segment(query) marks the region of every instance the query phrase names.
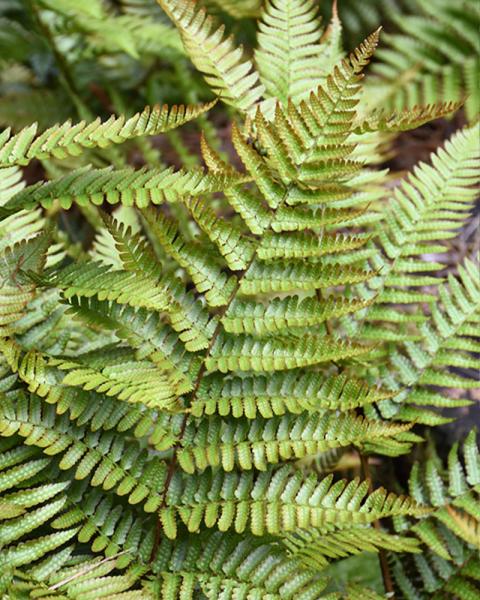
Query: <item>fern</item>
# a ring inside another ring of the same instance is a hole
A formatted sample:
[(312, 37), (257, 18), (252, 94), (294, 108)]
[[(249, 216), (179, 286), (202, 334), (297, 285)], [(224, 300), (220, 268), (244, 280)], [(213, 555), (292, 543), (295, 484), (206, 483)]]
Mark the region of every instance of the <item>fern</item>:
[[(0, 593), (6, 597), (126, 600), (216, 598), (320, 599), (378, 597), (354, 580), (343, 592), (328, 565), (368, 551), (379, 554), (387, 592), (393, 579), (406, 598), (458, 588), (465, 597), (477, 577), (479, 456), (470, 434), (460, 461), (455, 445), (448, 458), (448, 476), (435, 456), (412, 468), (407, 497), (370, 482), (368, 463), (390, 466), (425, 440), (424, 426), (446, 421), (435, 409), (468, 404), (468, 398), (450, 399), (443, 387), (476, 388), (480, 282), (473, 256), (447, 272), (443, 241), (453, 239), (472, 211), (479, 174), (478, 128), (468, 127), (457, 133), (432, 158), (392, 184), (385, 172), (366, 167), (378, 158), (376, 146), (384, 133), (403, 131), (458, 109), (458, 104), (440, 102), (406, 111), (367, 111), (361, 102), (363, 74), (380, 40), (377, 30), (349, 55), (342, 55), (338, 14), (324, 32), (311, 0), (231, 3), (214, 3), (234, 19), (260, 15), (258, 45), (251, 56), (199, 2), (161, 0), (162, 11), (141, 0), (81, 5), (70, 1), (50, 0), (25, 10), (61, 71), (64, 88), (77, 115), (42, 132), (36, 125), (0, 133)], [(234, 117), (222, 141), (213, 135), (222, 107), (201, 102), (208, 94), (179, 57), (184, 105), (170, 108), (156, 106), (159, 45), (180, 56), (179, 36), (192, 61)], [(85, 60), (107, 68), (103, 113), (119, 115), (92, 119)], [(146, 68), (147, 108), (136, 113), (130, 67)], [(191, 154), (177, 128), (195, 119), (202, 130), (201, 157)], [(168, 159), (160, 134), (166, 135), (182, 160)], [(390, 477), (391, 488), (401, 490), (401, 480)], [(84, 40), (76, 55), (71, 40)], [(418, 570), (424, 590), (415, 592)], [(115, 94), (115, 77), (125, 86)]]
[(112, 144), (120, 144), (129, 139), (146, 135), (153, 135), (173, 129), (197, 117), (210, 108), (211, 104), (201, 106), (175, 106), (171, 108), (164, 106), (147, 107), (141, 112), (127, 119), (123, 116), (117, 117), (112, 116), (109, 120), (103, 122), (98, 118), (90, 123), (83, 121), (74, 125), (69, 122), (48, 129), (39, 135), (35, 124), (24, 129), (15, 135), (8, 128), (1, 133), (0, 140), (0, 166), (6, 166), (14, 164), (25, 165), (35, 158), (42, 159), (52, 157), (63, 158), (80, 154), (83, 148), (94, 147), (102, 148)]
[(394, 20), (400, 31), (386, 36), (386, 47), (378, 53), (379, 62), (373, 67), (377, 77), (371, 79), (371, 88), (366, 90), (366, 103), (398, 108), (410, 108), (418, 104), (428, 104), (439, 99), (459, 101), (466, 97), (466, 112), (469, 120), (474, 121), (478, 112), (479, 100), (478, 94), (479, 50), (477, 31), (480, 17), (476, 3), (468, 0), (454, 6), (443, 0), (428, 2), (421, 0), (415, 0), (416, 12), (421, 14), (399, 15)]
[(297, 101), (308, 95), (311, 89), (321, 84), (328, 73), (340, 57), (340, 23), (335, 18), (330, 26), (328, 44), (322, 38), (322, 31), (314, 2), (301, 3), (288, 0), (283, 0), (279, 2), (266, 2), (262, 11), (258, 37), (259, 47), (255, 56), (261, 79), (265, 86), (267, 94), (284, 102), (290, 99)]
[(252, 62), (242, 57), (242, 48), (235, 47), (232, 37), (225, 37), (222, 28), (215, 28), (215, 21), (202, 8), (198, 9), (193, 1), (185, 2), (180, 5), (170, 0), (162, 0), (160, 4), (180, 31), (185, 48), (195, 65), (204, 75), (207, 82), (218, 95), (228, 103), (243, 111), (248, 111), (259, 99), (263, 90), (256, 72), (252, 70)]
[[(431, 504), (434, 508), (432, 515), (411, 527), (412, 532), (420, 539), (426, 550), (423, 554), (408, 560), (403, 566), (400, 561), (401, 556), (393, 559), (393, 570), (399, 589), (406, 598), (441, 597), (452, 597), (457, 594), (464, 598), (478, 590), (478, 512), (479, 454), (475, 439), (475, 431), (471, 431), (463, 445), (464, 466), (460, 461), (458, 442), (453, 446), (448, 455), (448, 463), (445, 469), (435, 454), (422, 465), (415, 463), (410, 475), (409, 486), (410, 490), (417, 499), (422, 498), (426, 504)], [(396, 526), (403, 531), (408, 527), (408, 523), (400, 521)]]

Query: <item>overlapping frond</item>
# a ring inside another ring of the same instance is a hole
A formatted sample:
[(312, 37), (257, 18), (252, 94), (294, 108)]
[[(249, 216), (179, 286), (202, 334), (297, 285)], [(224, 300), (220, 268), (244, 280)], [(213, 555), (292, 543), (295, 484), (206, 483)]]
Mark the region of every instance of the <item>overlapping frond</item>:
[(2, 403), (2, 411), (0, 417), (0, 426), (2, 438), (18, 435), (25, 439), (25, 445), (39, 447), (48, 456), (62, 455), (58, 465), (61, 470), (74, 469), (75, 480), (89, 478), (90, 486), (101, 486), (106, 490), (114, 489), (117, 495), (127, 496), (130, 504), (144, 503), (144, 509), (148, 512), (154, 512), (162, 502), (162, 491), (167, 469), (165, 463), (157, 457), (149, 457), (145, 450), (137, 443), (128, 442), (112, 432), (90, 431), (85, 427), (73, 425), (65, 415), (57, 416), (53, 406), (44, 406), (38, 398), (19, 396), (14, 403), (5, 399)]
[(77, 531), (73, 526), (60, 532), (44, 530), (55, 516), (61, 512), (67, 501), (65, 492), (71, 482), (65, 481), (49, 482), (51, 458), (43, 457), (37, 449), (20, 445), (18, 438), (14, 437), (1, 440), (0, 477), (0, 562), (2, 573), (0, 580), (0, 593), (5, 594), (14, 576), (14, 569), (28, 567), (31, 572), (46, 577), (72, 554), (71, 542)]
[(181, 594), (185, 600), (192, 600), (196, 597), (194, 584), (198, 583), (203, 594), (210, 599), (240, 595), (249, 595), (253, 597), (268, 597), (274, 600), (307, 600), (312, 597), (318, 597), (326, 587), (326, 580), (310, 569), (306, 569), (298, 560), (289, 558), (278, 545), (263, 542), (231, 533), (212, 532), (207, 534), (201, 533), (188, 542), (177, 540), (174, 547), (165, 537), (160, 544), (158, 558), (153, 566), (160, 579), (156, 590), (157, 596), (170, 600), (175, 600)]
[[(377, 240), (382, 252), (375, 255), (369, 264), (377, 271), (377, 275), (359, 289), (360, 296), (375, 302), (363, 312), (363, 319), (367, 322), (398, 322), (397, 312), (388, 310), (392, 303), (401, 304), (411, 304), (435, 301), (435, 296), (422, 288), (442, 281), (431, 275), (443, 267), (442, 256), (447, 248), (438, 244), (435, 240), (452, 238), (471, 209), (476, 196), (474, 185), (480, 178), (480, 157), (478, 151), (478, 127), (471, 127), (456, 133), (445, 147), (432, 156), (433, 166), (422, 164), (393, 192), (393, 200), (384, 218), (377, 227)], [(378, 327), (364, 332), (368, 337), (385, 335), (385, 329)], [(439, 254), (436, 261), (426, 260), (422, 256), (433, 252)], [(354, 327), (360, 326), (358, 321)]]

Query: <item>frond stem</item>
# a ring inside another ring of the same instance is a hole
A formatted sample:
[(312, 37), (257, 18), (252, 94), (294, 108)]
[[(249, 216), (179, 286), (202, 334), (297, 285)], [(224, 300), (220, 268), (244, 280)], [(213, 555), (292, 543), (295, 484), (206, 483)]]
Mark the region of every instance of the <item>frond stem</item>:
[[(388, 594), (393, 594), (394, 592), (393, 580), (390, 571), (386, 554), (384, 549), (379, 548), (379, 559), (385, 591)], [(369, 489), (369, 494), (374, 493), (373, 484), (370, 472), (368, 457), (363, 455), (359, 450), (358, 452), (360, 458), (363, 477), (368, 481)], [(376, 530), (381, 531), (380, 521), (377, 518), (373, 523), (373, 525)]]
[[(219, 313), (219, 319), (203, 359), (194, 388), (191, 393), (190, 400), (190, 404), (195, 400), (202, 380), (206, 371), (206, 359), (209, 357), (215, 342), (222, 329), (222, 317), (224, 316), (237, 295), (242, 280), (248, 271), (254, 261), (256, 256), (255, 252), (243, 272), (238, 276), (236, 285), (227, 303), (221, 309)], [(173, 449), (173, 456), (168, 469), (163, 492), (161, 507), (164, 508), (166, 504), (166, 499), (170, 484), (174, 474), (177, 461), (177, 455), (186, 427), (188, 420), (188, 413), (186, 413), (183, 419), (178, 437)], [(160, 541), (161, 525), (160, 521), (157, 521), (154, 544), (150, 558), (150, 562), (154, 561)]]

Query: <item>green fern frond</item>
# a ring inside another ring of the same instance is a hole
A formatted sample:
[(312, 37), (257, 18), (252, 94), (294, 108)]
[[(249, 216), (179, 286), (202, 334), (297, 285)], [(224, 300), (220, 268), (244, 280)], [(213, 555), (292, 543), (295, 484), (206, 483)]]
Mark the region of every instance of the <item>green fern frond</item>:
[(233, 176), (212, 175), (201, 169), (191, 171), (168, 169), (135, 170), (131, 169), (114, 170), (110, 168), (98, 169), (81, 168), (56, 180), (48, 182), (41, 182), (28, 187), (14, 195), (7, 204), (6, 209), (13, 210), (35, 207), (39, 204), (46, 208), (50, 208), (56, 199), (62, 208), (69, 209), (74, 202), (81, 206), (90, 204), (99, 205), (104, 202), (144, 208), (152, 204), (160, 204), (166, 201), (176, 202), (181, 197), (196, 194), (221, 191), (225, 187), (238, 183), (244, 179), (240, 174)]
[(82, 121), (74, 125), (69, 120), (61, 125), (55, 125), (37, 136), (38, 128), (35, 124), (26, 128), (14, 135), (9, 128), (0, 133), (0, 167), (17, 164), (24, 165), (35, 159), (55, 158), (59, 159), (80, 154), (84, 148), (103, 148), (113, 144), (120, 144), (129, 139), (146, 135), (155, 135), (174, 129), (208, 111), (214, 104), (210, 103), (197, 106), (176, 106), (170, 107), (157, 105), (149, 107), (127, 119), (122, 115), (118, 117), (113, 116), (103, 122), (99, 118), (89, 123)]
[(326, 33), (321, 27), (317, 7), (312, 0), (301, 2), (294, 0), (284, 0), (273, 2), (269, 0), (262, 8), (257, 38), (259, 47), (255, 50), (255, 59), (262, 82), (265, 86), (267, 95), (284, 103), (290, 99), (295, 102), (301, 100), (313, 89), (319, 86), (341, 56), (341, 51), (339, 46), (341, 26), (338, 18), (334, 18)]
[(161, 491), (166, 478), (166, 465), (161, 459), (148, 459), (146, 452), (137, 444), (127, 443), (111, 433), (89, 432), (86, 428), (73, 426), (66, 416), (56, 416), (53, 406), (43, 407), (38, 398), (19, 398), (15, 404), (8, 400), (3, 401), (0, 422), (1, 435), (9, 437), (17, 434), (24, 438), (27, 445), (35, 445), (49, 456), (63, 455), (57, 466), (62, 470), (68, 470), (75, 467), (75, 479), (83, 479), (88, 477), (92, 486), (101, 486), (106, 490), (114, 489), (117, 495), (127, 496), (131, 504), (144, 503), (144, 509), (148, 512), (153, 512), (159, 507), (162, 501)]
[(266, 305), (247, 299), (236, 299), (231, 303), (222, 319), (222, 323), (227, 333), (244, 333), (261, 335), (278, 332), (287, 329), (311, 327), (321, 324), (330, 319), (357, 312), (366, 306), (366, 302), (359, 300), (350, 300), (342, 298), (330, 298), (324, 301), (313, 297), (308, 297), (301, 300), (299, 296), (295, 295), (282, 298), (275, 298)]
[[(440, 303), (431, 307), (431, 318), (418, 326), (420, 341), (405, 341), (389, 352), (389, 363), (397, 375), (389, 375), (391, 388), (409, 387), (415, 389), (408, 401), (408, 405), (401, 408), (398, 414), (399, 418), (407, 418), (415, 402), (429, 403), (432, 399), (427, 387), (426, 395), (421, 394), (425, 386), (463, 387), (474, 388), (480, 385), (474, 379), (460, 375), (447, 376), (444, 372), (445, 367), (478, 370), (479, 362), (470, 351), (476, 349), (475, 340), (464, 336), (462, 327), (476, 324), (480, 308), (480, 280), (478, 266), (470, 261), (459, 267), (459, 279), (450, 275), (447, 284), (438, 287), (438, 292)], [(471, 333), (477, 338), (480, 334), (475, 325)], [(433, 404), (439, 403), (434, 399)]]
[[(360, 297), (375, 299), (375, 306), (364, 311), (362, 317), (366, 321), (374, 320), (375, 311), (392, 303), (402, 304), (434, 301), (428, 294), (416, 292), (406, 287), (413, 283), (422, 285), (423, 277), (422, 272), (434, 271), (442, 267), (443, 263), (435, 264), (421, 258), (422, 254), (427, 253), (433, 239), (448, 239), (454, 236), (461, 222), (450, 215), (464, 216), (471, 208), (476, 195), (473, 185), (480, 176), (480, 158), (478, 154), (478, 126), (459, 131), (432, 158), (433, 167), (422, 163), (393, 193), (394, 200), (384, 218), (377, 227), (378, 244), (384, 252), (376, 254), (370, 265), (379, 273), (359, 289)], [(344, 320), (351, 335), (361, 323)], [(391, 318), (383, 313), (386, 323)]]
[[(375, 593), (348, 581), (343, 592), (330, 591), (327, 563), (366, 551), (380, 552), (383, 572), (390, 570), (404, 596), (422, 600), (425, 593), (468, 596), (477, 580), (480, 461), (472, 432), (459, 455), (455, 445), (445, 468), (431, 446), (422, 462), (423, 425), (446, 423), (451, 418), (425, 408), (466, 406), (470, 397), (449, 399), (442, 387), (478, 388), (471, 376), (478, 368), (480, 282), (475, 264), (467, 257), (461, 266), (448, 264), (443, 252), (470, 217), (479, 173), (478, 128), (466, 128), (404, 179), (367, 166), (379, 159), (382, 132), (406, 130), (457, 107), (448, 103), (369, 113), (361, 103), (363, 73), (378, 43), (378, 31), (341, 61), (338, 17), (322, 32), (312, 0), (271, 0), (262, 7), (258, 48), (252, 60), (235, 44), (235, 31), (249, 46), (253, 23), (234, 19), (260, 9), (257, 0), (222, 4), (232, 36), (202, 8), (220, 2), (160, 0), (167, 14), (146, 0), (101, 1), (47, 0), (7, 10), (7, 16), (35, 26), (45, 47), (23, 57), (21, 68), (10, 60), (0, 91), (43, 89), (47, 80), (57, 101), (68, 93), (65, 109), (82, 115), (115, 113), (122, 116), (57, 125), (40, 134), (37, 126), (0, 134), (0, 556), (0, 597), (111, 600), (226, 598), (326, 600), (373, 598)], [(411, 470), (409, 498), (371, 488), (366, 457), (370, 454), (379, 480), (388, 472), (394, 488), (401, 489), (395, 457), (414, 451), (421, 462)], [(195, 65), (237, 116), (227, 122), (221, 105), (210, 122), (203, 113), (214, 104), (198, 104), (209, 93), (178, 55), (180, 36)], [(199, 116), (204, 169), (194, 150), (195, 128), (177, 135), (172, 129)], [(181, 100), (183, 95), (189, 107), (136, 110), (156, 96)], [(467, 29), (442, 40), (441, 52), (457, 37), (474, 38)], [(167, 144), (144, 137), (167, 131)], [(386, 550), (402, 561), (385, 566)], [(216, 140), (214, 123), (222, 125)]]
[(340, 375), (324, 378), (319, 374), (313, 372), (300, 374), (293, 371), (284, 373), (274, 373), (267, 378), (261, 375), (246, 377), (238, 377), (227, 380), (214, 374), (203, 379), (191, 408), (192, 414), (197, 416), (218, 414), (222, 416), (231, 415), (236, 418), (245, 417), (255, 419), (259, 414), (265, 418), (271, 418), (275, 415), (281, 416), (287, 413), (299, 414), (306, 410), (313, 411), (324, 409), (348, 410), (385, 399), (390, 396), (389, 392), (379, 389), (368, 387), (361, 382)]
[(0, 447), (2, 460), (0, 462), (0, 506), (2, 506), (2, 519), (0, 523), (0, 564), (2, 568), (2, 577), (0, 581), (0, 592), (4, 593), (14, 574), (14, 569), (21, 567), (38, 569), (44, 560), (54, 560), (57, 556), (59, 564), (61, 554), (65, 552), (66, 548), (58, 550), (76, 535), (76, 528), (69, 528), (62, 532), (53, 532), (45, 534), (51, 524), (52, 519), (62, 511), (66, 502), (65, 491), (71, 483), (67, 482), (49, 483), (51, 458), (40, 458), (38, 450), (20, 445), (16, 437), (8, 439), (3, 438)]
[(242, 470), (256, 469), (260, 471), (266, 471), (269, 465), (293, 459), (298, 460), (333, 448), (354, 445), (359, 446), (366, 442), (374, 442), (379, 438), (392, 437), (408, 429), (410, 425), (390, 424), (379, 421), (369, 421), (352, 413), (344, 413), (339, 416), (334, 412), (295, 415), (287, 414), (281, 417), (272, 417), (262, 422), (258, 417), (252, 421), (237, 420), (233, 423), (222, 420), (203, 420), (197, 425), (187, 426), (185, 436), (188, 442), (180, 447), (177, 453), (178, 463), (184, 471), (190, 473), (210, 467), (221, 467), (228, 472), (238, 466)]
[(332, 560), (363, 552), (377, 552), (381, 549), (387, 549), (393, 552), (409, 552), (416, 553), (421, 552), (418, 540), (411, 538), (394, 535), (372, 528), (359, 527), (330, 533), (325, 535), (316, 530), (311, 531), (301, 530), (287, 535), (282, 541), (291, 555), (299, 558), (304, 566), (313, 569), (324, 569)]
[(214, 261), (214, 257), (208, 252), (208, 248), (202, 247), (199, 243), (185, 241), (179, 232), (178, 225), (175, 221), (152, 211), (144, 213), (154, 235), (167, 254), (181, 266), (189, 275), (198, 291), (205, 294), (205, 299), (211, 307), (224, 306), (228, 304), (237, 287), (237, 280), (235, 276), (230, 276), (222, 271), (221, 266)]
[[(421, 555), (405, 561), (403, 553), (392, 558), (393, 570), (397, 585), (406, 598), (428, 598), (427, 593), (450, 598), (449, 593), (456, 593), (461, 590), (474, 590), (478, 579), (478, 528), (480, 513), (480, 500), (478, 496), (478, 488), (480, 481), (480, 455), (473, 430), (467, 437), (463, 445), (463, 465), (460, 460), (458, 443), (454, 444), (448, 455), (448, 464), (445, 469), (435, 454), (423, 463), (415, 463), (410, 475), (409, 490), (417, 501), (434, 507), (432, 514), (411, 527), (411, 531), (419, 538), (427, 550)], [(399, 520), (397, 529), (405, 531), (408, 526), (406, 522)]]
[(193, 600), (196, 596), (196, 582), (207, 598), (218, 598), (235, 594), (247, 594), (252, 597), (267, 598), (274, 600), (307, 600), (313, 597), (320, 597), (327, 584), (326, 580), (310, 569), (306, 569), (298, 560), (288, 558), (278, 545), (259, 542), (254, 539), (216, 532), (206, 534), (202, 532), (189, 543), (179, 540), (176, 543), (181, 551), (174, 554), (174, 546), (165, 537), (161, 542), (157, 559), (154, 565), (154, 571), (159, 574), (160, 580), (156, 590), (157, 596), (169, 600), (176, 600), (180, 594), (187, 600)]
[(236, 46), (232, 36), (224, 37), (224, 26), (218, 26), (214, 19), (206, 13), (204, 9), (199, 7), (191, 0), (186, 0), (180, 4), (172, 0), (158, 0), (160, 5), (165, 11), (179, 30), (187, 52), (193, 63), (203, 74), (207, 82), (218, 96), (228, 104), (232, 105), (243, 112), (248, 112), (261, 99), (263, 88), (250, 60), (243, 58), (243, 48)]
[(335, 341), (328, 337), (323, 337), (310, 334), (304, 336), (300, 339), (293, 337), (284, 337), (260, 339), (246, 335), (222, 334), (216, 338), (209, 357), (205, 361), (206, 371), (214, 371), (218, 370), (223, 373), (238, 371), (278, 371), (308, 366), (333, 361), (340, 360), (368, 352), (368, 348), (354, 345), (341, 341)]
[(316, 263), (308, 263), (301, 259), (282, 262), (265, 262), (255, 261), (251, 266), (246, 275), (241, 281), (239, 290), (240, 294), (246, 296), (287, 292), (299, 290), (307, 291), (367, 281), (373, 274), (358, 268), (349, 266), (345, 267), (333, 264), (320, 265)]
[(202, 475), (189, 475), (187, 480), (177, 472), (168, 491), (165, 506), (159, 513), (162, 527), (167, 537), (175, 538), (177, 534), (177, 519), (183, 522), (191, 533), (198, 531), (203, 523), (207, 527), (217, 527), (221, 532), (233, 528), (240, 534), (248, 529), (256, 536), (268, 534), (278, 535), (281, 531), (286, 532), (301, 528), (316, 527), (325, 531), (334, 526), (340, 529), (351, 527), (352, 523), (365, 524), (392, 514), (420, 514), (424, 511), (407, 498), (386, 493), (381, 487), (368, 496), (368, 483), (355, 480), (348, 483), (344, 480), (332, 484), (333, 476), (329, 476), (319, 481), (312, 475), (305, 479), (300, 474), (284, 466), (277, 470), (255, 474), (246, 471), (240, 475), (236, 472), (230, 473), (206, 470)]

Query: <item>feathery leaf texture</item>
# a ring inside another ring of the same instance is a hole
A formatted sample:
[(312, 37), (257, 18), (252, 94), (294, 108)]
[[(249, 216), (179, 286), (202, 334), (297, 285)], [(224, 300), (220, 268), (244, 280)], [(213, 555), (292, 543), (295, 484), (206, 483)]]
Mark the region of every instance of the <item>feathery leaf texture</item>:
[(312, 0), (301, 2), (293, 0), (269, 0), (263, 5), (257, 38), (259, 46), (254, 55), (261, 79), (269, 96), (285, 102), (289, 99), (296, 101), (301, 100), (312, 89), (318, 86), (341, 56), (339, 41), (341, 27), (337, 18), (333, 20), (327, 32), (322, 31), (317, 7)]
[(15, 135), (7, 128), (0, 135), (0, 168), (12, 165), (26, 165), (34, 159), (56, 158), (61, 159), (71, 156), (77, 156), (86, 148), (103, 148), (113, 144), (121, 144), (127, 140), (146, 135), (156, 135), (174, 129), (208, 111), (214, 103), (204, 105), (188, 106), (183, 105), (170, 107), (157, 105), (149, 107), (127, 119), (122, 114), (118, 117), (112, 116), (104, 122), (99, 118), (89, 123), (84, 121), (74, 124), (68, 121), (60, 125), (56, 125), (39, 134), (37, 125), (28, 126)]
[[(398, 589), (406, 598), (424, 598), (443, 595), (447, 597), (461, 590), (461, 594), (478, 589), (478, 570), (480, 566), (478, 562), (480, 502), (478, 491), (480, 480), (480, 455), (475, 437), (476, 431), (472, 430), (464, 441), (461, 454), (459, 444), (455, 443), (449, 452), (447, 464), (445, 468), (435, 454), (423, 463), (414, 463), (409, 480), (409, 490), (413, 497), (434, 509), (429, 516), (412, 525), (400, 519), (396, 528), (404, 531), (409, 527), (427, 549), (421, 555), (405, 559), (403, 555), (392, 556), (393, 571)], [(463, 454), (463, 465), (459, 455)]]
[(185, 0), (181, 3), (171, 0), (158, 0), (160, 5), (165, 11), (180, 32), (186, 51), (195, 65), (204, 75), (207, 82), (222, 100), (245, 112), (249, 111), (255, 103), (259, 101), (263, 92), (263, 88), (250, 60), (243, 58), (243, 48), (235, 45), (232, 36), (224, 37), (224, 26), (217, 26), (214, 19), (209, 15), (192, 0)]
[(478, 93), (479, 85), (480, 47), (477, 33), (480, 22), (478, 7), (473, 0), (464, 0), (454, 5), (446, 0), (415, 0), (416, 14), (401, 14), (394, 17), (398, 31), (384, 36), (385, 45), (377, 54), (378, 61), (373, 66), (373, 75), (366, 87), (365, 101), (368, 107), (377, 106), (395, 110), (411, 109), (416, 105), (426, 105), (441, 101), (466, 101), (466, 113), (471, 123), (476, 120), (480, 98)]
[[(385, 171), (371, 169), (383, 133), (402, 131), (456, 110), (458, 97), (406, 111), (399, 105), (369, 112), (362, 100), (362, 77), (379, 41), (377, 30), (348, 56), (342, 55), (338, 15), (323, 32), (312, 0), (210, 2), (159, 0), (176, 30), (164, 22), (161, 9), (144, 0), (119, 0), (111, 10), (99, 0), (81, 4), (66, 0), (45, 0), (29, 17), (52, 36), (44, 52), (52, 51), (79, 114), (88, 114), (83, 99), (103, 92), (88, 86), (100, 73), (85, 74), (85, 55), (93, 67), (100, 56), (110, 102), (120, 112), (134, 85), (154, 96), (160, 79), (167, 95), (172, 80), (156, 71), (179, 53), (179, 41), (214, 92), (235, 111), (229, 148), (239, 159), (226, 158), (205, 113), (214, 103), (148, 108), (129, 118), (123, 115), (54, 126), (42, 133), (36, 125), (0, 136), (0, 597), (129, 600), (220, 598), (338, 600), (343, 592), (329, 592), (329, 564), (365, 551), (389, 553), (391, 573), (403, 597), (416, 599), (443, 592), (470, 600), (479, 579), (478, 553), (480, 464), (473, 433), (450, 452), (446, 469), (428, 444), (428, 458), (412, 467), (408, 497), (373, 488), (366, 472), (359, 478), (358, 455), (383, 454), (386, 466), (424, 440), (420, 427), (447, 421), (433, 409), (469, 404), (466, 398), (449, 398), (442, 387), (475, 388), (478, 384), (471, 376), (479, 367), (480, 282), (477, 264), (469, 257), (447, 271), (443, 245), (470, 219), (479, 174), (478, 127), (466, 127), (393, 187)], [(251, 59), (235, 42), (236, 18), (260, 16), (258, 46)], [(196, 117), (204, 133), (200, 145), (205, 168), (174, 129)], [(175, 65), (192, 104), (205, 97), (206, 90), (182, 61)], [(166, 166), (156, 143), (145, 138), (165, 132), (182, 165)], [(41, 159), (44, 181), (27, 185), (20, 168)], [(231, 35), (205, 9), (213, 4), (230, 15)], [(31, 73), (19, 29), (4, 38), (0, 21), (0, 41), (19, 38), (17, 57)], [(345, 591), (346, 599), (375, 598), (374, 593), (352, 583)], [(333, 474), (355, 471), (350, 481)]]

